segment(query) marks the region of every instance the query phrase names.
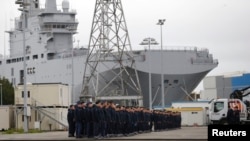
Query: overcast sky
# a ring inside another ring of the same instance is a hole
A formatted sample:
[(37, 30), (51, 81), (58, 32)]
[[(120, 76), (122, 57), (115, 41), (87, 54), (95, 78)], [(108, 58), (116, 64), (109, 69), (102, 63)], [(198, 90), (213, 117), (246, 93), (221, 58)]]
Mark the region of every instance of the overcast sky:
[[(138, 45), (144, 38), (149, 37), (155, 38), (160, 43), (160, 27), (157, 25), (158, 19), (166, 19), (165, 25), (163, 27), (163, 46), (170, 48), (170, 46), (195, 46), (199, 48), (207, 48), (219, 62), (218, 67), (211, 71), (208, 76), (231, 72), (236, 72), (243, 71), (250, 72), (250, 0), (123, 0), (122, 2), (132, 46), (133, 49), (143, 49), (143, 47)], [(88, 44), (91, 25), (95, 3), (95, 0), (69, 0), (71, 8), (77, 10), (77, 18), (79, 22), (78, 33), (75, 37), (75, 41), (79, 40), (81, 45), (86, 46)], [(20, 14), (16, 9), (15, 0), (1, 0), (3, 8), (1, 8), (0, 18), (1, 22), (0, 27), (0, 54), (4, 54), (4, 31), (13, 28), (13, 19)], [(8, 50), (8, 38), (6, 33), (6, 46)], [(201, 84), (196, 90), (204, 89)], [(58, 6), (61, 6), (61, 0), (57, 0)], [(41, 0), (41, 4), (45, 4), (45, 0)]]

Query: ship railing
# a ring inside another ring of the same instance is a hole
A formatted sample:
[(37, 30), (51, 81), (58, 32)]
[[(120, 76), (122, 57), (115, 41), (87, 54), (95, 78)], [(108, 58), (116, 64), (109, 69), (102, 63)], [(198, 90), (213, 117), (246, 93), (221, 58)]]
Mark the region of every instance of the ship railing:
[[(199, 48), (195, 46), (163, 46), (162, 49), (165, 51), (191, 51), (204, 52), (208, 52), (208, 49), (206, 48)], [(151, 45), (150, 50), (161, 50), (161, 47), (162, 46), (152, 46)], [(147, 45), (145, 47), (144, 45), (144, 50), (148, 50), (149, 49)]]
[[(57, 28), (47, 27), (45, 28), (44, 26), (42, 29), (41, 27), (41, 32), (46, 32), (51, 33), (55, 32), (64, 33), (69, 33), (70, 31), (65, 28)], [(73, 33), (75, 33), (77, 29), (77, 27), (72, 27), (74, 28), (71, 28)]]
[(75, 23), (79, 22), (78, 19), (73, 19), (75, 20), (69, 19), (70, 20), (56, 19), (44, 19), (40, 22), (42, 23), (46, 23), (50, 22), (48, 23), (52, 22), (60, 24), (71, 23)]
[(217, 59), (207, 58), (195, 58), (197, 59), (191, 58), (191, 64), (218, 64), (218, 60)]

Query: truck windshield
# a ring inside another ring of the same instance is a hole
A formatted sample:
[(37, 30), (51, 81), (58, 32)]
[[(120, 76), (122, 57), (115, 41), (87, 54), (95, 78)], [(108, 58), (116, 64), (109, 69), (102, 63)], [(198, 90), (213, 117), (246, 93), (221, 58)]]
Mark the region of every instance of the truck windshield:
[(214, 105), (214, 112), (218, 112), (222, 110), (223, 108), (224, 110), (224, 102), (215, 102)]

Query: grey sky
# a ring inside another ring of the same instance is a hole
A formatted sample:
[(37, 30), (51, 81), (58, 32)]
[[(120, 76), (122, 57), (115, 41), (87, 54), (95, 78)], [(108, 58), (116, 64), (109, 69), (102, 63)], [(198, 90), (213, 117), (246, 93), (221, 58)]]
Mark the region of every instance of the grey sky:
[[(163, 27), (163, 45), (167, 48), (173, 48), (169, 46), (195, 46), (199, 48), (207, 48), (213, 54), (214, 58), (219, 60), (219, 66), (209, 73), (208, 75), (215, 75), (228, 72), (243, 71), (250, 72), (250, 23), (250, 0), (124, 0), (122, 1), (132, 46), (133, 49), (143, 49), (144, 47), (138, 45), (144, 38), (149, 37), (155, 38), (160, 43), (160, 27), (157, 25), (158, 19), (166, 19), (165, 25)], [(95, 0), (69, 0), (72, 8), (77, 10), (79, 23), (78, 33), (75, 37), (75, 41), (79, 40), (81, 45), (87, 45), (88, 43), (92, 19), (95, 4)], [(10, 20), (19, 15), (19, 13), (16, 9), (15, 0), (2, 0), (3, 9), (0, 15), (1, 24), (0, 27), (0, 53), (3, 54), (4, 35), (3, 31), (13, 27), (13, 22)], [(62, 0), (57, 0), (57, 2), (60, 6)], [(196, 90), (202, 89), (201, 84)], [(40, 1), (43, 5), (45, 0), (44, 0)], [(6, 42), (7, 40), (7, 33), (6, 35)]]

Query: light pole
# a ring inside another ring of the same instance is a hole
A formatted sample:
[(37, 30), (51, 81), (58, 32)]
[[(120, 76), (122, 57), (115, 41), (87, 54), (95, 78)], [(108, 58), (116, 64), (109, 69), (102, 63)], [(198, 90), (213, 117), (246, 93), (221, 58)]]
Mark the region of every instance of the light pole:
[(70, 76), (72, 76), (71, 80), (72, 78), (72, 82), (71, 95), (71, 103), (75, 102), (74, 101), (74, 49), (73, 44), (74, 40), (73, 42), (73, 36), (75, 29), (72, 27), (68, 27), (67, 29), (70, 33), (71, 40), (72, 44), (71, 53), (71, 67), (72, 75)]
[(149, 62), (148, 60), (149, 66), (149, 107), (151, 111), (152, 109), (152, 85), (151, 70), (151, 54), (150, 45), (158, 45), (158, 44), (154, 38), (153, 38), (147, 37), (149, 38), (145, 38), (140, 44), (141, 45), (148, 45), (149, 49), (149, 56), (148, 54), (149, 58), (148, 56), (149, 60), (148, 58)]
[(72, 44), (71, 55), (72, 59), (71, 57), (72, 69), (72, 93), (71, 91), (72, 94), (71, 99), (72, 97), (71, 102), (72, 104), (74, 101), (74, 52), (73, 37), (73, 31), (71, 31), (71, 36)]
[(162, 107), (164, 110), (165, 106), (165, 102), (164, 87), (164, 82), (163, 67), (163, 47), (162, 32), (162, 25), (164, 25), (165, 19), (159, 19), (157, 25), (160, 25), (161, 39), (161, 85), (162, 99)]
[(28, 13), (27, 6), (30, 4), (26, 2), (28, 1), (26, 0), (16, 0), (16, 2), (15, 3), (20, 5), (21, 8), (17, 9), (20, 10), (22, 13), (22, 17), (23, 15), (22, 20), (23, 20), (22, 23), (23, 42), (23, 72), (24, 74), (23, 79), (23, 83), (24, 99), (24, 132), (27, 133), (28, 131), (28, 120), (27, 107), (28, 109), (27, 104), (27, 99), (26, 76), (27, 72), (26, 74), (26, 52), (25, 37), (25, 33), (27, 26), (27, 11)]
[(2, 84), (0, 82), (1, 90), (1, 105), (3, 105), (2, 102)]
[(28, 130), (28, 123), (27, 108), (27, 91), (26, 80), (27, 82), (26, 76), (27, 72), (26, 74), (26, 52), (25, 37), (26, 24), (27, 16), (25, 11), (23, 11), (23, 15), (24, 17), (23, 22), (24, 20), (23, 25), (24, 23), (23, 28), (23, 55), (24, 59), (23, 66), (23, 70), (24, 76), (23, 83), (24, 89), (23, 87), (24, 91), (24, 132), (26, 132), (27, 134)]

